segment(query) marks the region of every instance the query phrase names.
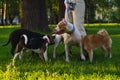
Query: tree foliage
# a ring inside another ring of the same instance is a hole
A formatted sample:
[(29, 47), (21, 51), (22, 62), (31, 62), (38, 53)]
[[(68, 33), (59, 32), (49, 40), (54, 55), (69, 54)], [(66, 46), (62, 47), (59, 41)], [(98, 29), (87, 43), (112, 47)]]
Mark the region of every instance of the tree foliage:
[[(120, 10), (120, 4), (119, 0), (85, 0), (86, 6), (85, 18), (86, 22), (94, 22), (96, 21), (95, 17), (96, 15), (96, 11), (102, 15), (103, 17), (103, 19), (101, 20), (103, 20), (107, 19), (108, 21), (108, 22), (112, 20), (117, 21), (115, 20), (120, 20), (120, 14), (119, 16)], [(21, 6), (21, 1), (25, 1), (23, 0), (0, 0), (0, 8), (2, 12), (1, 15), (2, 15), (1, 20), (3, 23), (7, 23), (7, 19), (9, 19), (9, 21), (12, 25), (12, 22), (13, 18), (17, 15), (18, 17), (21, 13), (21, 9), (22, 11), (20, 4)], [(60, 19), (64, 17), (64, 0), (45, 0), (46, 1), (46, 11), (49, 23), (57, 23)], [(34, 4), (35, 1), (31, 2)], [(43, 0), (41, 0), (41, 1), (45, 1)], [(42, 4), (40, 3), (39, 3), (40, 5)]]
[(20, 10), (20, 0), (6, 0), (6, 6), (7, 14), (11, 24), (12, 24), (12, 22), (15, 17), (15, 16), (19, 16)]
[(0, 0), (1, 3), (0, 6), (2, 10), (2, 14), (0, 15), (4, 16), (2, 18), (3, 22), (2, 20), (3, 23), (1, 24), (8, 24), (8, 21), (7, 21), (9, 18), (9, 23), (12, 24), (12, 20), (13, 20), (15, 16), (19, 16), (20, 11), (19, 13), (20, 5), (19, 7), (20, 3), (20, 0)]

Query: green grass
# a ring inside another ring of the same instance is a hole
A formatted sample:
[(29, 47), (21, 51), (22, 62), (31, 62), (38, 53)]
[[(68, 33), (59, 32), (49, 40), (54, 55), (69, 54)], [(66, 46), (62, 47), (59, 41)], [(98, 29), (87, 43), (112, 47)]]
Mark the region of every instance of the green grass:
[[(57, 49), (57, 59), (54, 60), (52, 57), (53, 50), (53, 46), (50, 46), (48, 50), (48, 53), (49, 61), (45, 62), (41, 60), (35, 55), (33, 56), (30, 51), (25, 55), (22, 61), (21, 61), (18, 59), (16, 60), (14, 65), (11, 65), (12, 59), (10, 52), (11, 45), (9, 44), (8, 46), (4, 47), (0, 46), (0, 80), (120, 80), (120, 52), (120, 45), (119, 47), (120, 41), (120, 26), (116, 26), (114, 23), (114, 26), (106, 27), (107, 23), (105, 26), (98, 26), (92, 25), (88, 27), (89, 26), (84, 27), (87, 29), (87, 33), (90, 34), (94, 34), (100, 29), (104, 28), (108, 30), (113, 41), (112, 49), (113, 57), (112, 59), (106, 58), (105, 58), (103, 53), (101, 49), (98, 49), (94, 51), (94, 56), (93, 63), (91, 64), (88, 59), (85, 61), (80, 61), (79, 58), (80, 57), (79, 48), (75, 47), (74, 46), (72, 51), (73, 53), (72, 57), (70, 57), (70, 62), (68, 63), (65, 62), (65, 55), (61, 55), (61, 54), (64, 50), (64, 46), (62, 42)], [(0, 28), (0, 45), (4, 44), (7, 41), (9, 33), (20, 27), (12, 27), (14, 26), (7, 28)], [(55, 27), (53, 26), (50, 28), (52, 29)]]

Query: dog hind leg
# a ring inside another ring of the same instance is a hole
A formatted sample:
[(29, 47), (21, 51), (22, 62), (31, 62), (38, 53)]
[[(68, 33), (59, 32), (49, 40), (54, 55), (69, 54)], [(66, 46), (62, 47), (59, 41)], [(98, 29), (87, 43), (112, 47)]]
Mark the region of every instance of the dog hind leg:
[(109, 54), (109, 58), (112, 58), (112, 52), (110, 47), (106, 48), (106, 49)]
[(105, 53), (105, 57), (107, 57), (108, 53), (106, 48), (107, 47), (103, 46), (101, 48)]
[(19, 58), (21, 61), (24, 54), (26, 51), (26, 49), (22, 49), (22, 50), (20, 53)]
[(13, 60), (15, 60), (16, 59), (19, 54), (20, 56), (20, 52), (19, 52), (15, 54)]

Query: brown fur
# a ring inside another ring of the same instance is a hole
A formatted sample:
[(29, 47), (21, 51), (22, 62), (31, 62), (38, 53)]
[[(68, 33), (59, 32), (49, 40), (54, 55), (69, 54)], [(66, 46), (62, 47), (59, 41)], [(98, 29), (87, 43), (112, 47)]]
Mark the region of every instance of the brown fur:
[[(108, 34), (104, 29), (103, 31), (99, 32), (97, 33), (99, 34), (90, 35), (86, 35), (82, 40), (82, 45), (85, 51), (86, 50), (87, 51), (89, 56), (90, 62), (92, 62), (93, 56), (93, 50), (97, 48), (102, 47), (105, 52), (110, 54), (110, 59), (112, 57), (111, 46), (111, 39)], [(105, 55), (106, 57), (106, 54)]]
[[(54, 30), (55, 33), (58, 34), (62, 34), (63, 38), (64, 38), (65, 50), (66, 58), (66, 62), (69, 62), (69, 56), (68, 56), (70, 52), (72, 46), (75, 46), (82, 47), (82, 43), (81, 42), (82, 38), (81, 34), (82, 35), (76, 26), (75, 27), (72, 23), (68, 22), (64, 19), (62, 20), (58, 23), (56, 28)], [(82, 48), (80, 48), (81, 53), (80, 51), (81, 60), (85, 60), (85, 57), (82, 51)]]

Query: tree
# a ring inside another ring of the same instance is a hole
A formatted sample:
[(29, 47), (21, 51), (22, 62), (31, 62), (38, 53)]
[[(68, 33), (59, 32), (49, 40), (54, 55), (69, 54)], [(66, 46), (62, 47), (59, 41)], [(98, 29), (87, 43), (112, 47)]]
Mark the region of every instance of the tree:
[(19, 6), (20, 0), (0, 0), (1, 4), (0, 6), (2, 11), (1, 14), (2, 18), (1, 16), (1, 25), (9, 24), (8, 23), (8, 19), (9, 21), (9, 23), (12, 24), (12, 22), (15, 17), (15, 16), (19, 16), (19, 9), (20, 7)]
[(46, 0), (33, 0), (35, 1), (31, 0), (23, 0), (21, 1), (22, 9), (21, 24), (21, 28), (32, 30), (39, 30), (37, 29), (42, 30), (48, 30), (48, 23), (46, 9)]
[(88, 0), (90, 1), (86, 0), (85, 1), (85, 22), (90, 23), (94, 21), (95, 19), (95, 15), (96, 5), (95, 5), (93, 0)]
[(119, 0), (115, 0), (114, 3), (115, 3), (115, 7), (117, 7), (117, 11), (115, 13), (117, 19), (120, 24), (120, 4)]
[(59, 13), (60, 17), (59, 15), (59, 19), (60, 21), (63, 17), (64, 18), (65, 11), (64, 0), (59, 0)]
[(4, 0), (1, 0), (1, 4), (2, 10), (1, 22), (1, 25), (4, 25)]
[(6, 20), (7, 18), (8, 17), (10, 24), (14, 24), (12, 23), (14, 18), (16, 17), (14, 16), (19, 16), (20, 10), (20, 0), (6, 0), (6, 10), (7, 8), (6, 13)]
[(52, 24), (50, 23), (54, 24), (58, 23), (59, 11), (59, 4), (58, 0), (47, 0), (46, 3), (47, 1), (47, 6), (49, 19), (49, 23)]

